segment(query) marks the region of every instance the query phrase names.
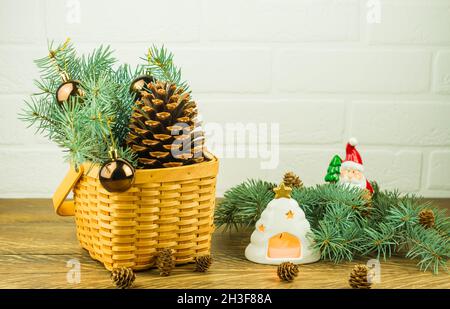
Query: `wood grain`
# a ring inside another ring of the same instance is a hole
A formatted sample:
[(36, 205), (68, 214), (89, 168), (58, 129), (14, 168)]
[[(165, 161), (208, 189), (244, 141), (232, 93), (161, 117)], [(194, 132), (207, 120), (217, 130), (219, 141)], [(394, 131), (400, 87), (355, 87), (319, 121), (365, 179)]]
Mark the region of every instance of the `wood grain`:
[[(56, 216), (53, 212), (50, 200), (34, 200), (0, 200), (0, 288), (113, 288), (109, 276), (109, 272), (98, 262), (92, 260), (87, 252), (80, 247), (76, 239), (73, 218), (64, 218)], [(183, 265), (176, 268), (170, 277), (160, 277), (155, 269), (137, 273), (136, 288), (265, 288), (348, 288), (347, 279), (354, 264), (366, 262), (360, 261), (338, 264), (323, 262), (300, 266), (299, 277), (292, 283), (284, 283), (279, 281), (276, 275), (276, 266), (254, 264), (246, 260), (243, 253), (251, 232), (231, 233), (224, 233), (219, 230), (213, 235), (212, 252), (215, 259), (212, 268), (206, 273), (194, 273), (192, 264)], [(381, 263), (381, 282), (373, 288), (450, 288), (450, 276), (445, 273), (434, 275), (429, 272), (420, 272), (416, 266), (416, 261), (395, 257)], [(72, 285), (66, 281), (66, 274), (69, 269), (66, 265), (67, 261), (75, 258), (81, 262), (81, 283)], [(450, 204), (450, 200), (441, 200), (437, 203), (446, 208)]]

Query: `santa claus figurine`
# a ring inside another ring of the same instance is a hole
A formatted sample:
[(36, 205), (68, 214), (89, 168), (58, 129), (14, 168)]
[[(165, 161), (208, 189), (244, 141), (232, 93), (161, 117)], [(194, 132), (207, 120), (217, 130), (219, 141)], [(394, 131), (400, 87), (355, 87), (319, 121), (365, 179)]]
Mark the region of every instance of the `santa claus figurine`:
[(361, 157), (359, 153), (356, 149), (357, 141), (355, 138), (350, 138), (347, 144), (346, 149), (346, 155), (345, 159), (342, 163), (340, 169), (339, 183), (347, 185), (353, 187), (357, 187), (362, 189), (366, 189), (372, 193), (373, 193), (373, 189), (370, 183), (363, 174), (364, 170), (363, 163)]

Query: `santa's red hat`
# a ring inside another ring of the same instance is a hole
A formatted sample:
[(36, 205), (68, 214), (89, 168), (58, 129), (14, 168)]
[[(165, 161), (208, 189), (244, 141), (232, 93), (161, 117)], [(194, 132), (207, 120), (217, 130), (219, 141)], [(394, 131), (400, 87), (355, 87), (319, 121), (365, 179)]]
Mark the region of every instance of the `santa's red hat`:
[(344, 161), (342, 163), (341, 167), (359, 170), (359, 171), (363, 172), (364, 170), (363, 163), (361, 157), (359, 153), (356, 149), (355, 147), (358, 143), (356, 139), (354, 138), (350, 138), (347, 144), (346, 149), (346, 157)]

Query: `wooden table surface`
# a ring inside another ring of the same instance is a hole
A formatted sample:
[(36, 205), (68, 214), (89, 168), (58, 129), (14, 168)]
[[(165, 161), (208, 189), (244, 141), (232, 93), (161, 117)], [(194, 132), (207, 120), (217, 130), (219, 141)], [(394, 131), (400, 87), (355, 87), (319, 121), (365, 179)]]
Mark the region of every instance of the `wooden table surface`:
[[(112, 288), (109, 273), (101, 264), (91, 259), (86, 251), (80, 248), (76, 239), (74, 219), (59, 217), (53, 213), (50, 200), (40, 199), (0, 200), (0, 288)], [(213, 236), (212, 253), (215, 259), (212, 268), (206, 273), (194, 273), (192, 264), (178, 266), (170, 277), (160, 277), (155, 269), (137, 273), (135, 287), (140, 288), (347, 288), (347, 278), (354, 264), (361, 261), (356, 261), (337, 265), (329, 262), (321, 262), (300, 266), (300, 274), (293, 283), (280, 282), (276, 275), (276, 266), (254, 264), (245, 259), (244, 250), (249, 241), (250, 233), (224, 233), (217, 230)], [(373, 288), (450, 288), (450, 276), (444, 272), (434, 276), (429, 272), (422, 272), (414, 265), (418, 262), (399, 258), (393, 258), (381, 263), (381, 282)], [(69, 269), (65, 264), (73, 258), (81, 262), (81, 282), (77, 284), (67, 282), (66, 276)], [(438, 202), (445, 207), (450, 206), (450, 200), (442, 200)]]

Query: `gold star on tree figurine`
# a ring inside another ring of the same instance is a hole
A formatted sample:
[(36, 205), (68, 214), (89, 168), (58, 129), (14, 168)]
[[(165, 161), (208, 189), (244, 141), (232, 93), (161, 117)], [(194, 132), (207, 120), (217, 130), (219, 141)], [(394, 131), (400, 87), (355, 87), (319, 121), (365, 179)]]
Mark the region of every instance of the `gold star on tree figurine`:
[(287, 186), (282, 182), (278, 187), (273, 189), (275, 193), (275, 199), (283, 198), (290, 198), (290, 195), (292, 190), (291, 188)]
[(287, 219), (293, 219), (294, 217), (294, 212), (293, 214), (292, 210), (290, 210), (285, 214)]

